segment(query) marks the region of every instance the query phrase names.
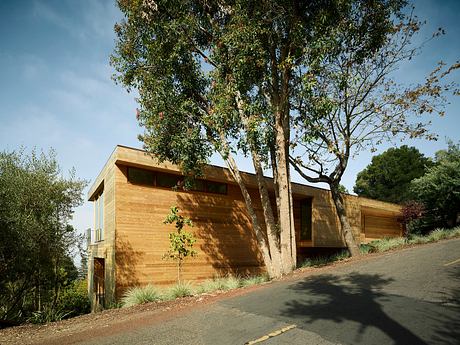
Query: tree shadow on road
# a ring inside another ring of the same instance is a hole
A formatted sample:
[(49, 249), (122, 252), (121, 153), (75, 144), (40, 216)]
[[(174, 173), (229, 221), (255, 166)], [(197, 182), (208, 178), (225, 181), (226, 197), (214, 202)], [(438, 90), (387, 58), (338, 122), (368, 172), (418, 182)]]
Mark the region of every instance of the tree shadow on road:
[[(436, 320), (443, 320), (439, 327), (436, 329), (432, 339), (433, 343), (440, 344), (460, 344), (460, 290), (458, 288), (446, 291), (442, 294), (441, 300), (444, 306), (444, 313), (434, 313), (428, 316), (430, 318)], [(452, 266), (448, 268), (449, 272), (448, 274), (454, 283), (453, 285), (460, 287), (460, 266)]]
[(320, 275), (318, 279), (302, 281), (291, 288), (300, 291), (308, 296), (308, 300), (293, 300), (287, 303), (287, 308), (283, 311), (283, 315), (299, 319), (308, 324), (321, 320), (328, 320), (337, 323), (353, 321), (361, 325), (352, 343), (361, 343), (363, 334), (369, 326), (380, 330), (393, 340), (395, 344), (427, 344), (421, 338), (387, 315), (379, 302), (383, 302), (389, 296), (381, 291), (384, 286), (392, 282), (392, 278), (385, 278), (377, 274), (366, 274), (352, 273), (344, 276), (326, 275)]

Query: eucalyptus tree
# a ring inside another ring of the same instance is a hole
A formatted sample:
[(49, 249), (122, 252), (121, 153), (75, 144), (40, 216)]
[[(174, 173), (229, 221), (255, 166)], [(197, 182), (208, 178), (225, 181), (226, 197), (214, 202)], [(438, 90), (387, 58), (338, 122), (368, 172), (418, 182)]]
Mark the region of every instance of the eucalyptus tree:
[[(421, 23), (412, 13), (395, 16), (389, 11), (385, 16), (388, 27), (383, 27), (381, 44), (377, 44), (363, 55), (361, 48), (361, 42), (340, 29), (324, 49), (336, 49), (335, 54), (330, 54), (307, 56), (311, 69), (303, 71), (297, 77), (302, 80), (296, 93), (295, 109), (297, 113), (293, 122), (296, 128), (291, 145), (293, 149), (290, 156), (290, 162), (297, 172), (309, 182), (329, 184), (345, 240), (352, 255), (359, 255), (359, 249), (356, 245), (344, 203), (344, 199), (339, 189), (341, 179), (347, 168), (349, 160), (365, 150), (375, 151), (379, 144), (397, 139), (412, 138), (437, 139), (428, 129), (427, 113), (443, 115), (443, 107), (446, 103), (446, 93), (451, 92), (458, 94), (455, 83), (446, 81), (445, 77), (459, 67), (458, 63), (448, 67), (441, 62), (434, 70), (417, 84), (405, 85), (397, 80), (400, 76), (402, 63), (408, 64), (420, 51), (426, 42), (416, 46), (412, 43), (415, 34), (419, 31)], [(443, 34), (441, 29), (433, 37)], [(362, 21), (367, 19), (360, 15)]]
[[(298, 1), (154, 1), (150, 0), (134, 1), (121, 0), (117, 2), (126, 18), (114, 27), (118, 37), (112, 63), (118, 72), (115, 78), (129, 89), (134, 88), (139, 92), (138, 122), (146, 129), (141, 138), (145, 148), (160, 160), (168, 160), (179, 165), (185, 175), (199, 176), (205, 163), (213, 152), (219, 152), (226, 162), (243, 195), (268, 273), (273, 277), (288, 272), (295, 266), (296, 252), (289, 164), (290, 143), (299, 93), (304, 92), (305, 77), (300, 77), (307, 72), (315, 74), (312, 62), (340, 52), (340, 47), (332, 47), (338, 34), (348, 35), (351, 41), (359, 41), (358, 54), (365, 57), (382, 45), (390, 28), (389, 16), (398, 13), (404, 2), (395, 0), (366, 1), (338, 0)], [(257, 218), (252, 200), (243, 181), (234, 157), (239, 151), (251, 157), (256, 174), (267, 232), (262, 229), (262, 220)], [(267, 169), (273, 174), (276, 203), (276, 210), (272, 210), (264, 173)]]

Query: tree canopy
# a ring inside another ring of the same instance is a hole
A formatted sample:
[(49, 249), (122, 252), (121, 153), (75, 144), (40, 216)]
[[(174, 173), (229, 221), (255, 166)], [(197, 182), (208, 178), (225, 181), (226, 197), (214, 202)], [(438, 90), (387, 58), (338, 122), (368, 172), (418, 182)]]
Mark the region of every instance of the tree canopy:
[[(419, 30), (421, 23), (410, 10), (405, 10), (406, 1), (394, 0), (364, 1), (270, 1), (204, 2), (195, 0), (183, 1), (121, 1), (117, 3), (126, 18), (115, 27), (118, 39), (112, 62), (118, 73), (115, 79), (128, 88), (136, 88), (140, 93), (137, 117), (145, 131), (141, 138), (146, 148), (160, 160), (167, 160), (180, 165), (185, 174), (200, 175), (202, 166), (214, 151), (220, 153), (240, 186), (266, 266), (271, 268), (280, 258), (283, 272), (289, 272), (295, 264), (296, 248), (290, 176), (290, 165), (309, 182), (324, 182), (329, 184), (347, 246), (353, 255), (360, 255), (347, 216), (339, 186), (350, 158), (367, 148), (373, 150), (382, 142), (399, 137), (436, 138), (427, 129), (426, 114), (435, 113), (443, 114), (444, 94), (455, 87), (442, 79), (460, 65), (445, 66), (442, 62), (418, 84), (406, 86), (396, 81), (394, 73), (403, 61), (410, 61), (422, 48), (412, 44), (412, 38)], [(264, 222), (259, 221), (233, 155), (242, 153), (252, 157), (263, 208)], [(263, 177), (265, 168), (271, 170), (274, 179), (276, 208), (273, 212)], [(268, 239), (260, 227), (263, 222), (267, 228)], [(433, 36), (442, 34), (442, 29)]]
[[(118, 38), (112, 62), (118, 73), (115, 79), (128, 88), (136, 88), (139, 92), (138, 121), (146, 129), (141, 138), (146, 148), (160, 160), (167, 160), (180, 165), (185, 174), (199, 175), (203, 165), (214, 151), (221, 154), (241, 188), (265, 262), (268, 268), (281, 257), (282, 271), (289, 272), (295, 264), (295, 236), (289, 166), (289, 154), (293, 128), (324, 116), (322, 112), (303, 108), (307, 104), (316, 104), (317, 99), (307, 99), (312, 80), (331, 82), (322, 73), (328, 64), (341, 58), (344, 52), (350, 55), (355, 65), (381, 52), (381, 48), (388, 40), (388, 33), (394, 30), (393, 17), (399, 18), (406, 2), (397, 0), (365, 1), (248, 1), (226, 2), (178, 1), (131, 1), (120, 0), (118, 4), (125, 17), (115, 28)], [(233, 154), (242, 153), (251, 156), (258, 181), (268, 238), (260, 230), (261, 221), (256, 217), (249, 194), (243, 184)], [(265, 169), (271, 169), (275, 184), (276, 210), (272, 211), (263, 176)], [(296, 132), (308, 141), (318, 137), (316, 129)], [(349, 228), (345, 228), (347, 244), (352, 242)]]
[(460, 145), (449, 142), (448, 149), (437, 152), (434, 165), (429, 167), (425, 175), (412, 181), (410, 189), (416, 201), (423, 203), (424, 207), (423, 222), (419, 224), (425, 229), (432, 229), (436, 227), (452, 227), (459, 223), (460, 209)]
[[(363, 50), (361, 36), (350, 35), (348, 30), (339, 26), (328, 47), (333, 53), (326, 53), (315, 59), (309, 58), (309, 69), (302, 70), (299, 77), (302, 81), (295, 93), (293, 120), (294, 127), (292, 135), (290, 161), (295, 170), (308, 181), (314, 183), (325, 183), (329, 185), (346, 242), (353, 255), (359, 255), (359, 251), (351, 234), (351, 229), (339, 186), (349, 161), (364, 150), (375, 151), (377, 146), (385, 142), (407, 138), (436, 139), (436, 135), (430, 132), (428, 116), (432, 114), (443, 115), (448, 93), (458, 94), (457, 83), (449, 82), (444, 77), (460, 67), (460, 62), (448, 67), (441, 61), (431, 73), (421, 78), (418, 84), (406, 85), (398, 81), (396, 72), (401, 66), (402, 62), (409, 63), (421, 50), (426, 42), (419, 45), (413, 45), (413, 39), (422, 24), (411, 11), (401, 12), (401, 3), (395, 3), (384, 11), (378, 11), (370, 15), (379, 19), (387, 25), (378, 26), (381, 39), (378, 43)], [(366, 19), (362, 13), (357, 13), (357, 21)], [(433, 34), (432, 39), (444, 33), (441, 29)], [(386, 7), (391, 3), (383, 2), (376, 5)], [(367, 8), (369, 3), (362, 4)]]
[(71, 171), (68, 178), (63, 177), (53, 151), (47, 155), (43, 153), (39, 154), (34, 150), (28, 155), (22, 150), (18, 152), (0, 152), (0, 231), (2, 239), (0, 245), (0, 320), (23, 320), (36, 311), (40, 312), (47, 308), (52, 310), (56, 305), (61, 288), (77, 277), (78, 273), (71, 258), (74, 249), (80, 239), (75, 230), (69, 223), (75, 207), (82, 203), (82, 191), (86, 182), (75, 178), (75, 172)]
[(424, 175), (428, 168), (433, 165), (432, 159), (425, 157), (417, 148), (404, 145), (398, 148), (391, 148), (379, 155), (374, 156), (370, 164), (362, 171), (357, 176), (356, 183), (353, 190), (357, 195), (388, 202), (401, 203), (411, 200), (410, 190), (409, 189), (411, 181)]

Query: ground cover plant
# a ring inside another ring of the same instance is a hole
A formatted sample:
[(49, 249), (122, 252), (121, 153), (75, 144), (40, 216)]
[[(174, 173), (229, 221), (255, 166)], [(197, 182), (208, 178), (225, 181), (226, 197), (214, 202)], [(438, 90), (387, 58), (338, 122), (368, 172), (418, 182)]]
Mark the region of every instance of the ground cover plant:
[(135, 287), (128, 289), (121, 300), (122, 306), (129, 307), (135, 305), (153, 302), (161, 300), (161, 296), (160, 292), (157, 288), (149, 284), (143, 287)]
[[(460, 237), (460, 226), (452, 229), (436, 229), (425, 235), (408, 235), (408, 237), (385, 238), (373, 241), (365, 244), (361, 244), (360, 249), (362, 254), (385, 252), (390, 250), (418, 244), (421, 244), (439, 241), (439, 240)], [(336, 254), (325, 256), (320, 256), (306, 259), (299, 267), (303, 268), (306, 267), (319, 267), (327, 265), (331, 263), (343, 260), (350, 256), (347, 250), (344, 250)]]
[(121, 304), (124, 307), (129, 307), (134, 305), (160, 301), (168, 301), (178, 298), (192, 296), (196, 295), (221, 291), (226, 291), (260, 284), (268, 281), (268, 276), (264, 275), (243, 277), (229, 275), (224, 277), (216, 277), (213, 279), (209, 279), (199, 284), (195, 285), (189, 282), (184, 282), (176, 284), (168, 288), (160, 289), (150, 285), (143, 287), (135, 287), (128, 290), (126, 292), (122, 299)]
[[(213, 279), (209, 279), (197, 285), (189, 283), (180, 283), (166, 289), (161, 290), (150, 285), (143, 287), (136, 287), (128, 290), (122, 300), (122, 307), (128, 307), (149, 302), (166, 301), (178, 298), (220, 291), (227, 291), (243, 287), (261, 284), (270, 280), (266, 275), (243, 277), (229, 275), (222, 277), (216, 277)], [(428, 243), (451, 238), (460, 237), (460, 226), (452, 229), (436, 229), (426, 235), (410, 235), (407, 237), (387, 238), (376, 240), (366, 244), (361, 244), (360, 249), (362, 254), (385, 252), (390, 250), (418, 244)], [(320, 267), (328, 265), (332, 263), (344, 260), (350, 257), (348, 250), (343, 250), (335, 254), (324, 256), (320, 256), (307, 259), (300, 264), (298, 268), (316, 267)]]

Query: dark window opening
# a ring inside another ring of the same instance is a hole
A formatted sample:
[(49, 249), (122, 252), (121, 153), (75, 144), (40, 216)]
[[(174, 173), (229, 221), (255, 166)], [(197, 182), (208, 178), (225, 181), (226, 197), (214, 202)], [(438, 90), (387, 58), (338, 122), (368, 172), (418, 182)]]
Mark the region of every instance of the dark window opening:
[(128, 181), (132, 183), (145, 185), (149, 185), (153, 186), (155, 182), (154, 176), (154, 172), (142, 169), (141, 169), (129, 167), (128, 170)]
[(157, 173), (156, 182), (157, 182), (157, 186), (162, 187), (170, 188), (175, 187), (179, 187), (181, 184), (182, 180), (180, 176), (176, 175), (161, 173)]
[(178, 188), (192, 191), (219, 194), (227, 194), (227, 184), (223, 183), (198, 179), (190, 181), (191, 185), (190, 187), (185, 185), (184, 177), (180, 175), (151, 171), (132, 167), (128, 167), (128, 181), (135, 184), (155, 186), (165, 188)]
[(227, 194), (227, 184), (221, 183), (216, 182), (206, 181), (206, 191), (210, 193), (223, 194)]
[(206, 192), (206, 184), (204, 180), (195, 180), (191, 182), (192, 186), (190, 188), (191, 192), (192, 191)]
[(300, 240), (307, 241), (311, 241), (312, 239), (312, 199), (305, 199), (301, 201), (301, 223), (300, 236)]

